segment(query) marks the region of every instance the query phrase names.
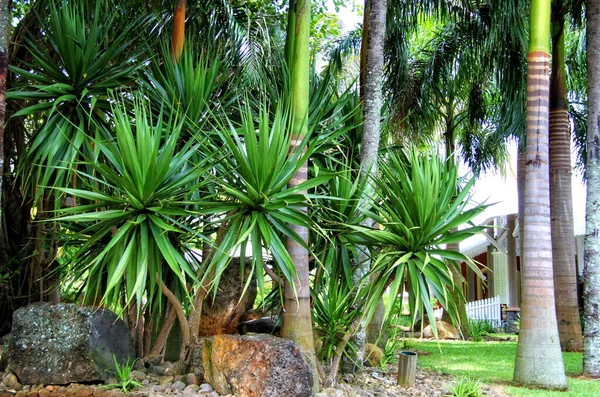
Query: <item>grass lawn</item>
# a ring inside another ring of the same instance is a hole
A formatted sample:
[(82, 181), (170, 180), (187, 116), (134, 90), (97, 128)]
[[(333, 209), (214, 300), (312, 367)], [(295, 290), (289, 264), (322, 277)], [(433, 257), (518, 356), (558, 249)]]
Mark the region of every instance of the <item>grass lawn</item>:
[(488, 383), (498, 383), (506, 385), (505, 390), (508, 394), (515, 396), (573, 397), (577, 396), (586, 397), (600, 397), (600, 380), (579, 379), (582, 369), (582, 353), (563, 353), (563, 357), (568, 380), (568, 392), (537, 390), (516, 387), (509, 385), (512, 382), (517, 345), (516, 340), (507, 342), (487, 341), (482, 342), (442, 341), (438, 342), (428, 341), (408, 340), (408, 347), (431, 353), (430, 355), (418, 355), (418, 365), (423, 368), (428, 368), (460, 376), (467, 375)]

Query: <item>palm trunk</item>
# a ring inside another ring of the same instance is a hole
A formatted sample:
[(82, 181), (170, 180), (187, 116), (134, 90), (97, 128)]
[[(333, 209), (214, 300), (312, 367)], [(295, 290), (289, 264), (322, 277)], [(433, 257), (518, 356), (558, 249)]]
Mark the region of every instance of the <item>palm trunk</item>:
[(584, 373), (591, 376), (600, 377), (600, 207), (600, 82), (600, 0), (589, 0), (586, 7), (587, 19), (587, 70), (588, 104), (587, 169), (586, 235), (584, 245), (585, 250), (584, 289), (583, 293), (584, 301), (584, 340), (583, 367)]
[[(291, 104), (293, 120), (292, 129), (292, 138), (290, 150), (303, 150), (300, 146), (308, 130), (307, 121), (309, 98), (309, 43), (311, 0), (297, 0), (290, 3), (290, 23), (295, 23), (295, 29), (288, 29), (288, 44), (286, 48), (291, 76)], [(293, 281), (293, 286), (286, 282), (284, 288), (284, 308), (282, 330), (282, 336), (295, 342), (300, 348), (308, 361), (313, 373), (313, 389), (318, 392), (319, 382), (314, 344), (310, 303), (309, 264), (308, 250), (288, 237), (286, 241), (286, 246), (295, 265), (297, 277)], [(289, 186), (295, 186), (307, 180), (307, 164), (303, 164), (289, 182)], [(290, 225), (297, 234), (306, 242), (308, 241), (308, 228)]]
[(522, 291), (521, 326), (517, 350), (514, 375), (515, 382), (530, 386), (557, 389), (566, 389), (566, 378), (558, 335), (554, 298), (549, 192), (548, 142), (549, 52), (550, 0), (531, 0), (530, 43), (528, 57), (527, 96), (527, 146), (525, 170), (525, 192), (523, 242)]
[[(367, 30), (363, 32), (363, 40), (361, 50), (361, 72), (361, 92), (363, 96), (363, 128), (361, 140), (361, 162), (360, 179), (368, 178), (365, 191), (369, 195), (373, 187), (369, 181), (372, 175), (377, 174), (377, 162), (381, 133), (381, 111), (383, 103), (382, 92), (384, 48), (387, 5), (387, 0), (365, 0), (365, 9), (368, 13), (365, 17)], [(360, 323), (352, 340), (355, 347), (352, 359), (344, 363), (344, 372), (353, 372), (355, 365), (361, 367), (364, 360), (364, 346), (367, 338), (365, 325)], [(356, 285), (367, 274), (370, 268), (370, 257), (367, 247), (359, 246), (357, 250), (357, 263), (352, 275)], [(371, 219), (367, 218), (361, 224), (366, 227), (374, 227)]]
[(581, 351), (583, 347), (577, 295), (577, 281), (575, 257), (575, 245), (573, 219), (573, 210), (571, 180), (571, 156), (569, 122), (566, 89), (566, 74), (564, 50), (564, 20), (563, 1), (555, 0), (553, 4), (552, 41), (552, 70), (550, 88), (550, 125), (549, 129), (550, 153), (550, 194), (552, 229), (552, 249), (557, 320), (561, 346), (563, 351)]

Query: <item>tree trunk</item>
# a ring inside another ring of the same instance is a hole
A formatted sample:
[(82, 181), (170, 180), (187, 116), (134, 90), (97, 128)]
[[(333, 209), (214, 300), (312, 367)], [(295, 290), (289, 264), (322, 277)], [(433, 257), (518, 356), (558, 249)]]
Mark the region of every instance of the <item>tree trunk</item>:
[(586, 7), (587, 19), (587, 70), (588, 106), (587, 161), (586, 165), (587, 175), (586, 232), (584, 246), (585, 251), (584, 286), (583, 296), (584, 300), (584, 331), (583, 373), (590, 376), (600, 377), (600, 78), (600, 0), (589, 0)]
[[(364, 86), (363, 111), (363, 127), (360, 152), (361, 166), (359, 179), (368, 179), (365, 185), (365, 194), (370, 195), (372, 188), (370, 181), (371, 175), (377, 174), (377, 162), (381, 133), (381, 111), (383, 104), (382, 92), (384, 49), (387, 5), (387, 0), (365, 0), (365, 9), (369, 14), (364, 16), (367, 21), (367, 33), (363, 32), (363, 40), (361, 50), (361, 65), (364, 65), (364, 70), (361, 70), (361, 92)], [(356, 364), (361, 367), (364, 360), (364, 347), (366, 339), (366, 330), (364, 324), (360, 324), (353, 338), (355, 348), (352, 359), (344, 363), (344, 372), (354, 372), (349, 370)], [(357, 262), (352, 276), (356, 284), (368, 273), (370, 267), (370, 257), (367, 247), (359, 246), (357, 250)], [(366, 227), (374, 227), (371, 219), (367, 218), (361, 224)]]
[[(308, 250), (288, 237), (286, 241), (286, 246), (295, 265), (297, 277), (293, 281), (293, 286), (286, 282), (284, 288), (284, 306), (282, 330), (283, 337), (294, 341), (298, 345), (309, 362), (313, 375), (313, 390), (318, 392), (319, 382), (314, 344), (310, 302), (309, 267), (309, 259)], [(293, 120), (292, 129), (292, 137), (290, 150), (301, 150), (300, 145), (308, 130), (307, 118), (309, 99), (309, 49), (311, 0), (297, 0), (290, 3), (290, 11), (289, 23), (295, 23), (295, 29), (288, 29), (288, 59), (291, 76), (291, 107)], [(290, 187), (298, 185), (307, 180), (307, 164), (303, 164), (289, 182)], [(306, 243), (308, 240), (308, 228), (299, 226), (289, 225)]]
[(575, 257), (575, 247), (571, 180), (572, 176), (569, 120), (567, 103), (566, 74), (564, 50), (564, 17), (563, 2), (559, 0), (554, 0), (552, 8), (552, 70), (550, 88), (550, 124), (549, 128), (550, 156), (550, 195), (552, 227), (552, 248), (556, 309), (557, 320), (561, 346), (563, 351), (581, 351), (583, 347), (582, 336), (577, 297), (577, 279)]
[(525, 177), (525, 197), (523, 241), (522, 292), (521, 325), (514, 374), (515, 382), (530, 386), (557, 389), (566, 389), (566, 378), (558, 335), (554, 298), (549, 192), (548, 141), (549, 51), (550, 0), (533, 0), (531, 4), (530, 33), (530, 43), (528, 55), (527, 94), (527, 145)]
[[(8, 68), (8, 48), (10, 32), (10, 24), (11, 12), (9, 4), (10, 0), (0, 0), (0, 225), (2, 224), (2, 188), (4, 164), (4, 130), (6, 110), (6, 102), (5, 97)], [(0, 242), (5, 240), (2, 234), (3, 228), (0, 226)]]

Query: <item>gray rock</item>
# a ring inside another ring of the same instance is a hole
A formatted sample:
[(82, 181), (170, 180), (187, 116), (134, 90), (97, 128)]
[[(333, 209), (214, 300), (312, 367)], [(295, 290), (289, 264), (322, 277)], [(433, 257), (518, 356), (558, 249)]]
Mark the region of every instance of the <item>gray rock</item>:
[(180, 381), (174, 381), (176, 382), (172, 383), (171, 388), (175, 390), (182, 391), (186, 388), (186, 384), (184, 382)]
[(157, 365), (152, 365), (148, 368), (148, 372), (152, 374), (163, 375), (165, 374), (165, 368), (161, 366)]
[(184, 395), (185, 393), (192, 394), (200, 390), (200, 386), (191, 384), (191, 385), (186, 386), (184, 390)]
[(215, 391), (212, 391), (209, 395), (209, 397), (221, 397), (218, 395), (220, 394)]
[(24, 384), (64, 384), (80, 382), (105, 381), (111, 376), (111, 371), (115, 371), (114, 358), (121, 365), (134, 358), (134, 350), (130, 335), (125, 323), (110, 311), (68, 304), (37, 303), (15, 311), (13, 317), (13, 327), (5, 353), (8, 366)]
[(130, 375), (132, 379), (133, 379), (139, 382), (143, 381), (146, 377), (146, 374), (143, 372), (137, 370), (133, 370)]
[(202, 385), (201, 383), (199, 390), (202, 392), (206, 392), (208, 393), (214, 390), (212, 386), (210, 384), (204, 383)]

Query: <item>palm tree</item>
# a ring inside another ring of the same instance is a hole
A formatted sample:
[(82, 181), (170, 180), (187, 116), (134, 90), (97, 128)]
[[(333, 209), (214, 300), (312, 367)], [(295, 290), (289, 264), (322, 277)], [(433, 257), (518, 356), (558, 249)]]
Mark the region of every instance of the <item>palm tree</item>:
[(525, 171), (525, 194), (523, 250), (521, 324), (514, 374), (514, 381), (526, 385), (557, 389), (566, 389), (566, 379), (558, 335), (554, 298), (554, 288), (552, 266), (552, 247), (550, 235), (549, 172), (548, 157), (548, 116), (550, 43), (548, 39), (550, 34), (550, 0), (533, 0), (531, 4), (530, 17), (530, 37), (528, 57), (527, 92), (527, 147)]
[(552, 69), (550, 87), (550, 122), (549, 126), (550, 184), (550, 196), (552, 227), (552, 250), (557, 320), (562, 351), (580, 351), (583, 347), (577, 293), (577, 280), (575, 258), (575, 248), (571, 181), (572, 177), (569, 114), (567, 98), (567, 89), (565, 59), (565, 8), (562, 0), (553, 0), (552, 5)]
[[(290, 225), (291, 230), (301, 237), (304, 244), (294, 239), (288, 238), (285, 243), (294, 265), (296, 273), (292, 280), (285, 281), (284, 290), (284, 306), (282, 332), (282, 336), (292, 340), (299, 345), (303, 352), (309, 359), (309, 363), (313, 372), (313, 387), (317, 390), (319, 385), (312, 327), (310, 300), (309, 265), (309, 256), (307, 248), (308, 236), (308, 228), (297, 225)], [(309, 48), (311, 4), (311, 0), (300, 0), (290, 2), (288, 25), (288, 34), (286, 42), (286, 54), (291, 77), (290, 101), (293, 120), (292, 125), (292, 136), (290, 151), (295, 152), (302, 151), (308, 129), (309, 83)], [(288, 187), (292, 188), (299, 185), (307, 180), (308, 172), (307, 164), (303, 163), (290, 180)]]
[(596, 0), (589, 0), (587, 4), (587, 55), (588, 121), (587, 179), (586, 231), (585, 244), (584, 301), (584, 373), (593, 376), (600, 376), (600, 355), (597, 351), (600, 347), (600, 232), (600, 211), (597, 206), (600, 201), (600, 154), (598, 147), (600, 140), (600, 127), (599, 123), (600, 113), (600, 60), (598, 56), (600, 52), (600, 2)]

